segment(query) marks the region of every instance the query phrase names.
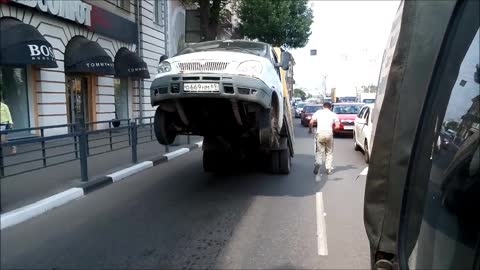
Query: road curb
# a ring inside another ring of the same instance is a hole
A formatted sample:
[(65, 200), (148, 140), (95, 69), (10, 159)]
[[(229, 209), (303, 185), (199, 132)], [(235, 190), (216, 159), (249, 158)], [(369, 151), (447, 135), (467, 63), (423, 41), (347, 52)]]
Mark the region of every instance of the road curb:
[(203, 141), (201, 141), (194, 144), (168, 153), (148, 161), (145, 161), (98, 178), (89, 181), (81, 184), (77, 187), (71, 188), (20, 208), (1, 214), (0, 219), (0, 230), (13, 226), (40, 215), (50, 210), (82, 197), (92, 192), (107, 186), (115, 182), (123, 180), (130, 176), (151, 168), (165, 163), (202, 147)]

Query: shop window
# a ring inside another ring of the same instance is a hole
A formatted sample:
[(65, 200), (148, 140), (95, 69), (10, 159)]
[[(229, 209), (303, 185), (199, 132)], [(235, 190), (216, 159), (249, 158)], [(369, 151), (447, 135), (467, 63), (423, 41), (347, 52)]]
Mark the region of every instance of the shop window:
[(165, 4), (165, 0), (154, 0), (154, 22), (162, 26), (164, 25), (164, 20)]
[(0, 98), (9, 108), (14, 123), (13, 127), (16, 129), (25, 128), (30, 128), (29, 106), (28, 95), (27, 81), (26, 68), (22, 67), (0, 67)]
[(66, 77), (67, 97), (67, 103), (69, 123), (76, 124), (83, 124), (94, 120), (93, 117), (95, 111), (94, 109), (94, 105), (92, 102), (92, 95), (91, 82), (90, 84), (91, 77), (82, 75), (69, 75)]
[(129, 82), (127, 78), (117, 78), (114, 80), (115, 102), (115, 110), (116, 118), (119, 119), (128, 119), (129, 117), (128, 95), (128, 82)]

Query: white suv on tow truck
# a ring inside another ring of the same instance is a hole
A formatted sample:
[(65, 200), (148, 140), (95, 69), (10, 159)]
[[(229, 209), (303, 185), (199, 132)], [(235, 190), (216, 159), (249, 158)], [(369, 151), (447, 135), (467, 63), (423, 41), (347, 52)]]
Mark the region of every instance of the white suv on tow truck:
[(175, 56), (160, 63), (156, 77), (151, 86), (151, 105), (157, 106), (154, 123), (156, 137), (161, 144), (172, 144), (178, 134), (193, 134), (203, 136), (204, 164), (205, 171), (216, 171), (227, 169), (229, 165), (237, 165), (246, 161), (256, 164), (266, 161), (272, 173), (289, 173), (291, 160), (293, 153), (293, 133), (291, 125), (290, 103), (282, 79), (284, 72), (289, 67), (290, 53), (277, 50), (267, 43), (240, 40), (202, 42), (189, 46)]

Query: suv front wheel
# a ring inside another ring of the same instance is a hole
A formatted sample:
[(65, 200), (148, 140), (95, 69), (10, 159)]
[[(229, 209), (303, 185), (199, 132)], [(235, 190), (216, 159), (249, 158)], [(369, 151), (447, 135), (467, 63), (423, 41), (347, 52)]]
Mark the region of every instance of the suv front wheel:
[(155, 114), (154, 119), (154, 129), (155, 135), (159, 143), (163, 145), (171, 145), (175, 140), (177, 134), (176, 133), (173, 122), (174, 113), (169, 113), (162, 110), (158, 107)]

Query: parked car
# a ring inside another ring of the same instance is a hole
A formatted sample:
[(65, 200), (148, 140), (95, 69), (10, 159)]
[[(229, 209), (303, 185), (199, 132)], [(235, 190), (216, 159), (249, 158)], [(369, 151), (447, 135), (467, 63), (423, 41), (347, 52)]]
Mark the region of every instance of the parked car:
[(304, 107), (307, 103), (305, 102), (300, 102), (296, 103), (296, 104), (294, 108), (295, 112), (295, 118), (299, 118), (301, 117), (301, 113)]
[(363, 106), (358, 114), (355, 119), (354, 124), (353, 136), (354, 144), (354, 149), (357, 151), (361, 150), (364, 152), (365, 162), (369, 163), (371, 152), (371, 141), (372, 125), (373, 127), (371, 114), (373, 113), (374, 104), (368, 104)]
[(302, 111), (301, 116), (301, 124), (306, 127), (308, 126), (312, 116), (316, 111), (323, 108), (322, 105), (314, 104), (307, 104), (309, 105), (305, 105)]
[(360, 110), (363, 105), (362, 103), (333, 103), (333, 112), (337, 114), (339, 119), (340, 123), (339, 127), (333, 129), (334, 136), (340, 134), (352, 134), (353, 132), (355, 119)]

